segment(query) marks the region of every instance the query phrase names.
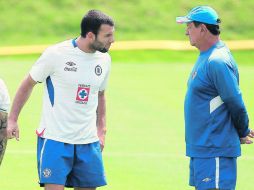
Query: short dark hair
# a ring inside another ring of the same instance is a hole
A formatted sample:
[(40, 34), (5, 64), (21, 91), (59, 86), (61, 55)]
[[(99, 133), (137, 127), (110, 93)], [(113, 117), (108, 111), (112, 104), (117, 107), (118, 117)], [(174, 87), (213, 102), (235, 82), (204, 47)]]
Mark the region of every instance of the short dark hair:
[(193, 22), (195, 26), (196, 27), (197, 27), (201, 24), (204, 24), (209, 31), (214, 35), (218, 35), (220, 34), (220, 30), (219, 23), (221, 23), (221, 21), (222, 20), (218, 19), (217, 20), (218, 25), (209, 24), (196, 21), (193, 21)]
[(114, 23), (111, 17), (110, 17), (98, 10), (90, 10), (83, 18), (81, 22), (81, 35), (82, 37), (86, 37), (86, 34), (89, 32), (91, 32), (97, 35), (101, 25), (104, 24), (111, 25), (109, 26), (114, 26)]

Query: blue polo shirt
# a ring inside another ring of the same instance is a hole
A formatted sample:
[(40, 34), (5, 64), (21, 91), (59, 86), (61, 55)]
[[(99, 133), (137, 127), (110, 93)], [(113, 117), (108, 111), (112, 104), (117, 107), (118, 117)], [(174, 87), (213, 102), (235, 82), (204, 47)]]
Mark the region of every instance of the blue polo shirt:
[(246, 109), (244, 105), (239, 87), (239, 77), (237, 65), (229, 50), (221, 40), (204, 52), (201, 52), (196, 63), (195, 64), (188, 80), (188, 87), (185, 99), (184, 112), (185, 110), (185, 123), (186, 155), (190, 157), (237, 157), (241, 155), (240, 142), (239, 138), (244, 137), (249, 133), (248, 122), (248, 117)]

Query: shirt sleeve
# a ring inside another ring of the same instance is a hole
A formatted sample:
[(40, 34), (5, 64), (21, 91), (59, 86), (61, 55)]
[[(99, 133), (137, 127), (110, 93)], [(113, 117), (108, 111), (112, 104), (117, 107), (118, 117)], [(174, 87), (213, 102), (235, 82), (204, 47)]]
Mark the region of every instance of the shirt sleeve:
[(47, 49), (39, 58), (36, 62), (32, 67), (29, 73), (33, 80), (40, 83), (45, 81), (48, 76), (52, 74), (53, 70), (53, 63), (54, 65), (53, 59), (55, 55)]
[(4, 82), (2, 82), (4, 81), (0, 79), (0, 111), (4, 112), (8, 112), (9, 111), (10, 103), (10, 99), (8, 91), (6, 86)]
[(230, 113), (232, 120), (240, 138), (245, 137), (247, 136), (250, 130), (248, 127), (249, 125), (249, 120), (246, 108), (243, 101), (238, 82), (239, 82), (238, 70), (236, 65), (232, 63), (225, 60), (217, 59), (213, 59), (215, 60), (210, 61), (210, 76), (221, 98), (226, 105)]
[(104, 91), (106, 89), (108, 82), (111, 69), (111, 59), (109, 55), (108, 54), (107, 63), (107, 68), (108, 66), (107, 73), (105, 75), (104, 79), (101, 85), (100, 86), (99, 91)]
[(238, 81), (238, 71), (236, 66), (230, 63), (228, 63), (224, 60), (218, 59), (212, 59), (209, 64), (210, 76), (222, 100), (225, 101), (230, 98), (234, 97), (241, 93), (239, 88)]

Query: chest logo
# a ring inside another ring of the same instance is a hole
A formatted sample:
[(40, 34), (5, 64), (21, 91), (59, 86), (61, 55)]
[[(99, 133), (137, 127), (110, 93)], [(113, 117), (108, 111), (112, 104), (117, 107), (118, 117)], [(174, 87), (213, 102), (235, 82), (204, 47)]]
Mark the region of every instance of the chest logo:
[(78, 72), (77, 71), (77, 67), (75, 67), (76, 63), (70, 61), (65, 63), (67, 66), (65, 66), (64, 71)]
[(87, 104), (88, 100), (89, 100), (90, 86), (91, 85), (79, 85), (77, 90), (76, 99), (76, 103), (83, 104)]
[(195, 71), (194, 73), (193, 71), (192, 78), (193, 79), (196, 77), (197, 73), (197, 71)]
[(95, 68), (95, 73), (98, 77), (99, 76), (102, 74), (102, 69), (100, 65), (97, 65)]

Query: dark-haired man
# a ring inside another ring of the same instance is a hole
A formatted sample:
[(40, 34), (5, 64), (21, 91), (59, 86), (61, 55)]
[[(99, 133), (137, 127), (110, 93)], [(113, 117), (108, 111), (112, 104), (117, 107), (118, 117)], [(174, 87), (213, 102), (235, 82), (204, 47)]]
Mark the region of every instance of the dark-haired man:
[(7, 136), (6, 132), (7, 122), (8, 111), (10, 103), (10, 99), (7, 88), (3, 80), (1, 78), (0, 80), (0, 166), (1, 164), (5, 151), (7, 143)]
[(239, 77), (237, 65), (226, 45), (220, 39), (220, 30), (219, 26), (220, 20), (215, 10), (207, 6), (199, 6), (194, 8), (185, 16), (176, 18), (177, 23), (187, 23), (186, 34), (189, 38), (191, 45), (196, 47), (200, 52), (199, 56), (196, 63), (193, 68), (188, 81), (188, 87), (185, 99), (185, 109), (186, 155), (190, 157), (190, 185), (199, 190), (217, 189), (230, 190), (235, 189), (236, 181), (236, 158), (241, 155), (240, 143), (245, 144), (249, 144), (253, 142), (248, 138), (253, 138), (254, 132), (249, 128), (247, 111), (246, 110), (239, 87)]
[(81, 36), (76, 39), (68, 40), (50, 47), (45, 51), (34, 65), (25, 79), (17, 91), (9, 117), (7, 130), (9, 138), (19, 138), (19, 129), (17, 123), (19, 114), (23, 106), (29, 97), (35, 84), (44, 82), (44, 87), (43, 110), (40, 125), (36, 131), (38, 138), (37, 154), (40, 185), (45, 186), (45, 190), (62, 190), (66, 187), (73, 187), (77, 190), (93, 190), (100, 186), (106, 185), (101, 152), (104, 146), (106, 129), (105, 122), (105, 115), (106, 109), (104, 92), (109, 76), (111, 60), (107, 52), (114, 41), (114, 22), (110, 17), (99, 11), (95, 10), (90, 10), (84, 17), (81, 22)]

